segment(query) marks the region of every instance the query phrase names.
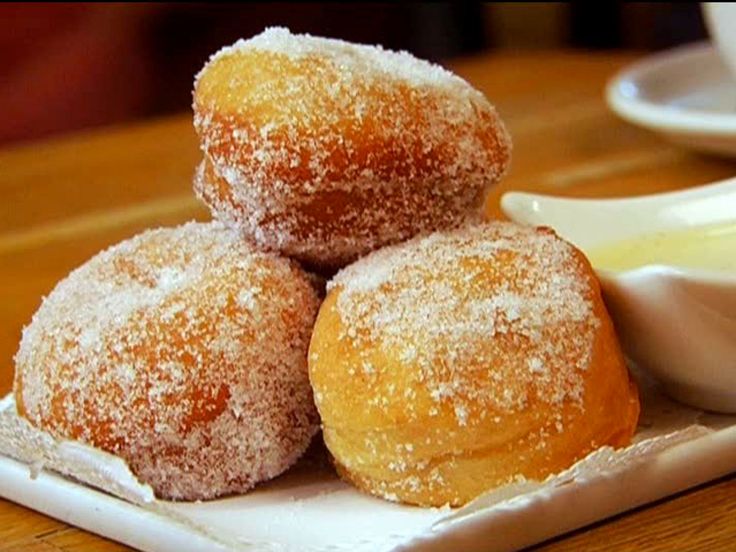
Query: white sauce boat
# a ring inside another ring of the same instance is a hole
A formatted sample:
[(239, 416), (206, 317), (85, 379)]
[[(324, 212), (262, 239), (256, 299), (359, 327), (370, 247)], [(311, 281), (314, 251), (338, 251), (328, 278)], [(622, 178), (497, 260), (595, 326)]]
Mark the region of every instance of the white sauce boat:
[[(669, 394), (680, 401), (700, 408), (721, 412), (736, 413), (736, 273), (651, 264), (627, 271), (596, 270), (601, 282), (606, 302), (628, 357), (660, 380)], [(675, 192), (630, 198), (602, 200), (562, 198), (515, 192), (505, 194), (501, 201), (502, 210), (512, 220), (523, 224), (549, 226), (586, 253), (605, 245), (642, 235), (736, 221), (736, 178), (709, 185)]]

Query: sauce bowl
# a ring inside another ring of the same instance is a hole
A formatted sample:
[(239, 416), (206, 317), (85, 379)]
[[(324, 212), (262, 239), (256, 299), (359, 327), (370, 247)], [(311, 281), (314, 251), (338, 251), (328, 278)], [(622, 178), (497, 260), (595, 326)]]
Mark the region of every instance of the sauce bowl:
[[(605, 300), (627, 357), (659, 379), (669, 395), (680, 401), (703, 409), (726, 413), (736, 413), (736, 272), (723, 272), (654, 264), (648, 264), (631, 270), (613, 271), (594, 267), (600, 280)], [(505, 194), (501, 201), (501, 209), (513, 221), (524, 224), (549, 226), (584, 252), (590, 252), (608, 244), (652, 233), (680, 231), (688, 228), (736, 221), (736, 177), (725, 181), (686, 190), (631, 198), (600, 200), (563, 198), (515, 192)]]

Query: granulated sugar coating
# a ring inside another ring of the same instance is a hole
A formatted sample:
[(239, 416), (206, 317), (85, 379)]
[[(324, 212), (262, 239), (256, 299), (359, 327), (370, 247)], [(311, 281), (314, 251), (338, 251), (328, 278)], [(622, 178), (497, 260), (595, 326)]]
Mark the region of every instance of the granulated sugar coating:
[(239, 233), (216, 223), (190, 223), (177, 228), (148, 231), (100, 253), (63, 280), (45, 300), (24, 333), (16, 359), (15, 393), (20, 415), (57, 437), (82, 441), (123, 457), (141, 480), (150, 484), (159, 497), (193, 500), (246, 491), (255, 484), (284, 472), (302, 453), (319, 427), (307, 375), (306, 358), (307, 346), (319, 300), (307, 274), (290, 261), (254, 249), (243, 241)]
[(322, 268), (337, 268), (378, 247), (409, 238), (416, 234), (449, 227), (482, 204), (486, 189), (501, 178), (510, 161), (510, 139), (493, 106), (468, 83), (444, 69), (401, 52), (304, 35), (294, 35), (284, 28), (272, 28), (249, 40), (242, 40), (214, 55), (196, 78), (194, 96), (194, 122), (206, 158), (197, 173), (195, 190), (217, 218), (237, 225), (257, 243)]
[(310, 348), (310, 375), (326, 441), (342, 475), (358, 486), (386, 498), (424, 505), (462, 504), (486, 490), (520, 477), (540, 478), (566, 467), (598, 446), (627, 444), (638, 419), (638, 401), (590, 265), (581, 253), (550, 231), (499, 222), (468, 224), (456, 230), (439, 232), (374, 252), (338, 273), (331, 283), (317, 321)]

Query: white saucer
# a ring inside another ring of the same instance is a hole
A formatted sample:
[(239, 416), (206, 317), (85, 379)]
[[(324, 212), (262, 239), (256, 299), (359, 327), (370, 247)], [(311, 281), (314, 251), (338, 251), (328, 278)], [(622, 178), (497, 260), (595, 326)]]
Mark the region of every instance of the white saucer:
[(736, 83), (710, 43), (697, 43), (655, 54), (631, 65), (616, 75), (607, 85), (606, 95), (609, 106), (621, 117), (631, 123), (662, 134), (673, 141), (696, 150), (736, 157)]

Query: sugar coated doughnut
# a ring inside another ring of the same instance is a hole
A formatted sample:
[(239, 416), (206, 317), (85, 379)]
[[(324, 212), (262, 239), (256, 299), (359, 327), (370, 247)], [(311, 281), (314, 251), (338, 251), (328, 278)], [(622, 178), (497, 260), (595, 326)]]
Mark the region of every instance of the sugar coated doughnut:
[(329, 293), (319, 312), (310, 347), (309, 370), (326, 442), (341, 476), (367, 492), (392, 500), (427, 506), (461, 505), (489, 489), (521, 478), (540, 479), (567, 467), (597, 447), (627, 445), (635, 429), (639, 411), (638, 395), (627, 369), (591, 267), (580, 252), (550, 231), (497, 222), (465, 225), (453, 231), (439, 232), (372, 253), (338, 273), (329, 286)]
[(236, 224), (257, 243), (319, 267), (339, 267), (376, 248), (408, 238), (420, 232), (446, 228), (481, 204), (488, 186), (496, 182), (506, 170), (510, 157), (510, 139), (496, 112), (482, 94), (450, 72), (405, 53), (304, 35), (294, 35), (282, 28), (272, 28), (249, 40), (241, 40), (215, 54), (196, 78), (194, 94), (194, 121), (205, 157), (194, 188), (218, 219)]
[(160, 498), (195, 500), (243, 491), (286, 470), (303, 453), (319, 426), (307, 374), (307, 347), (319, 300), (308, 276), (291, 261), (253, 249), (242, 240), (240, 234), (217, 223), (189, 223), (177, 228), (148, 231), (98, 254), (59, 283), (24, 330), (16, 362), (15, 393), (19, 414), (58, 438), (78, 440), (123, 457), (140, 480), (149, 483)]

